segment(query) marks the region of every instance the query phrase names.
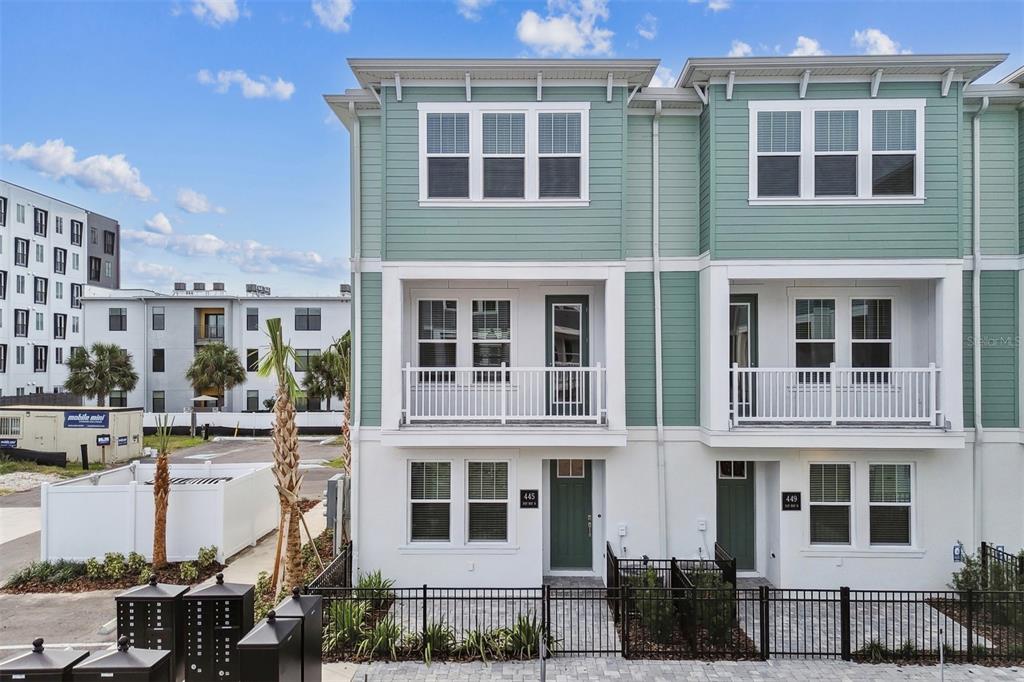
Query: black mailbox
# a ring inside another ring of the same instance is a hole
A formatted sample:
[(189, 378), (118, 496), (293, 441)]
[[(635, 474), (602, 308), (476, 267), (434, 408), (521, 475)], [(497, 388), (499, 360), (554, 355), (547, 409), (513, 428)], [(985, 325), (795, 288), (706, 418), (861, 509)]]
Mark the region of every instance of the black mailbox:
[(72, 667), (90, 655), (87, 651), (61, 650), (44, 651), (42, 638), (34, 639), (32, 651), (15, 656), (0, 663), (0, 682), (24, 681), (29, 682), (70, 682), (72, 678)]
[(89, 658), (73, 668), (73, 682), (166, 682), (173, 682), (170, 651), (149, 649), (140, 649), (129, 646), (127, 637), (121, 636), (118, 641), (116, 650), (104, 652)]
[(241, 679), (247, 682), (298, 682), (303, 679), (303, 662), (301, 620), (294, 618), (278, 618), (273, 610), (268, 613), (266, 619), (259, 622), (254, 629), (239, 642), (237, 646), (241, 672)]
[(275, 608), (277, 619), (292, 618), (301, 620), (302, 655), (303, 659), (301, 682), (321, 682), (323, 621), (322, 606), (322, 597), (318, 595), (302, 595), (299, 587), (294, 587), (291, 597), (285, 599)]
[(185, 638), (185, 679), (189, 682), (216, 682), (241, 680), (236, 648), (240, 639), (252, 629), (254, 621), (254, 589), (252, 585), (225, 583), (222, 574), (216, 576), (216, 584), (197, 589), (184, 596), (186, 633)]
[(184, 604), (182, 597), (190, 587), (167, 584), (158, 584), (155, 576), (150, 579), (149, 584), (133, 588), (115, 597), (117, 612), (117, 635), (128, 637), (130, 646), (148, 649), (171, 650), (171, 666), (176, 680), (182, 679), (184, 672)]

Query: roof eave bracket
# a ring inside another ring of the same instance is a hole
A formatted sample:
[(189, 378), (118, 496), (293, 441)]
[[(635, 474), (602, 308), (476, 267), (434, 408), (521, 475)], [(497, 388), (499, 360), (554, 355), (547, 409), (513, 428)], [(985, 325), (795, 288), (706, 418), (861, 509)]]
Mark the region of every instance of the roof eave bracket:
[(627, 99), (627, 107), (631, 103), (635, 96), (638, 92), (641, 86), (639, 84), (633, 88)]
[(543, 72), (539, 71), (537, 73), (536, 86), (537, 90), (536, 95), (536, 101), (542, 101), (543, 95)]
[(692, 86), (698, 97), (705, 106), (708, 104), (708, 95), (707, 86), (705, 86), (703, 90), (700, 85), (696, 83), (693, 83)]
[(734, 70), (728, 72), (728, 76), (726, 90), (726, 100), (731, 100), (732, 98), (735, 81), (736, 74)]
[(611, 102), (613, 95), (613, 72), (608, 72), (607, 80), (606, 99), (607, 102)]
[(470, 72), (466, 71), (465, 76), (466, 102), (472, 101), (472, 94), (471, 77)]
[(811, 72), (809, 68), (802, 73), (799, 88), (799, 99), (805, 99), (807, 90), (809, 83)]
[(395, 71), (394, 76), (396, 91), (396, 95), (397, 101), (402, 102), (402, 91), (401, 78), (399, 73)]
[(876, 98), (878, 93), (879, 87), (882, 79), (883, 73), (883, 69), (878, 69), (873, 73), (871, 81), (870, 92), (870, 98)]
[(955, 69), (951, 67), (945, 74), (942, 81), (941, 90), (941, 96), (944, 97), (948, 95), (955, 72)]

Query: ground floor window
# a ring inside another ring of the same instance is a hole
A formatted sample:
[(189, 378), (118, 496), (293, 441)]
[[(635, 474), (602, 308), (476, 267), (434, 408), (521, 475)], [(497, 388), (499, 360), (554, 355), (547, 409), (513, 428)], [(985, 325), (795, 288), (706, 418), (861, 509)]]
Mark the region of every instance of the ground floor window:
[(165, 405), (165, 392), (161, 390), (152, 392), (152, 411), (155, 413), (161, 413), (166, 412)]
[(112, 390), (109, 396), (109, 407), (127, 407), (127, 398), (126, 391), (119, 389)]
[(468, 462), (468, 541), (473, 542), (506, 542), (508, 537), (508, 462)]
[(851, 543), (851, 473), (852, 465), (843, 463), (811, 463), (810, 468), (809, 493), (810, 535), (810, 544), (829, 544), (846, 545)]
[(19, 437), (21, 434), (21, 417), (0, 417), (0, 436), (11, 437)]
[(246, 396), (246, 410), (252, 412), (259, 411), (259, 390), (248, 390)]
[(911, 545), (912, 488), (912, 473), (910, 464), (872, 464), (869, 469), (870, 541), (871, 545)]
[(410, 469), (410, 539), (413, 542), (450, 542), (451, 492), (451, 462), (430, 462), (411, 462)]

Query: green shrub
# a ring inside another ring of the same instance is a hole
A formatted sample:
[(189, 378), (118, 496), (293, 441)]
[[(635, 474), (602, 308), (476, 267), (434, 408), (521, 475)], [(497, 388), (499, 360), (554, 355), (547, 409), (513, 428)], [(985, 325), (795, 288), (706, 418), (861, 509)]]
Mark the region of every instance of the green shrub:
[[(513, 627), (507, 630), (505, 645), (505, 652), (508, 657), (526, 660), (536, 658), (539, 654), (540, 641), (543, 634), (543, 626), (537, 619), (536, 615), (532, 611), (529, 615), (523, 614), (519, 615)], [(557, 641), (549, 634), (545, 641), (548, 651), (554, 653)]]
[(675, 616), (672, 594), (661, 587), (661, 581), (656, 571), (652, 568), (648, 568), (644, 573), (636, 577), (638, 585), (634, 593), (640, 620), (650, 637), (656, 642), (662, 644), (670, 642), (673, 636)]
[(342, 600), (330, 603), (325, 614), (325, 632), (323, 642), (323, 651), (328, 652), (356, 647), (364, 630), (364, 624), (370, 608), (365, 601)]
[(372, 610), (380, 610), (385, 608), (393, 598), (392, 588), (395, 580), (384, 578), (380, 570), (367, 574), (361, 575), (356, 585), (355, 593), (361, 598), (368, 601)]
[(108, 578), (114, 580), (119, 580), (125, 576), (127, 569), (127, 564), (124, 555), (120, 553), (113, 552), (105, 554), (103, 565), (103, 574)]
[(137, 552), (132, 551), (128, 554), (126, 562), (126, 572), (131, 575), (139, 575), (143, 569), (148, 567), (149, 563), (144, 556)]
[(102, 580), (105, 576), (104, 564), (94, 557), (86, 560), (85, 565), (85, 572), (87, 577), (93, 580)]
[(913, 660), (919, 657), (919, 653), (914, 643), (908, 640), (903, 643), (899, 649), (895, 652), (897, 657), (901, 660), (906, 661)]
[(217, 559), (218, 548), (212, 545), (208, 547), (201, 547), (199, 550), (196, 562), (200, 568), (205, 568), (215, 563)]
[(462, 658), (477, 659), (487, 662), (489, 654), (492, 658), (500, 657), (500, 652), (496, 652), (495, 642), (492, 633), (474, 629), (464, 631), (462, 640), (456, 644), (454, 651), (455, 655)]
[(153, 571), (151, 567), (145, 566), (138, 572), (137, 579), (138, 584), (142, 585), (148, 583), (150, 579), (153, 575)]
[(863, 646), (858, 653), (870, 663), (882, 663), (890, 658), (890, 653), (886, 646), (880, 641), (872, 639)]
[(86, 565), (82, 562), (62, 560), (52, 561), (36, 561), (13, 575), (3, 584), (5, 588), (14, 588), (33, 583), (65, 584), (85, 575)]
[(197, 567), (194, 562), (184, 562), (180, 564), (179, 571), (181, 580), (190, 584), (198, 580), (199, 572)]
[(701, 571), (688, 576), (697, 589), (695, 601), (697, 624), (704, 627), (713, 643), (722, 646), (727, 645), (731, 640), (736, 610), (735, 593), (730, 584), (726, 583), (719, 572)]
[(420, 652), (425, 663), (429, 665), (434, 658), (445, 659), (449, 658), (456, 648), (456, 640), (454, 631), (442, 621), (429, 623), (425, 631), (421, 634), (416, 635), (411, 643), (411, 648)]
[(365, 631), (364, 635), (357, 647), (357, 654), (370, 660), (380, 656), (387, 656), (392, 660), (396, 660), (398, 647), (402, 639), (402, 628), (390, 615), (377, 622), (372, 628)]

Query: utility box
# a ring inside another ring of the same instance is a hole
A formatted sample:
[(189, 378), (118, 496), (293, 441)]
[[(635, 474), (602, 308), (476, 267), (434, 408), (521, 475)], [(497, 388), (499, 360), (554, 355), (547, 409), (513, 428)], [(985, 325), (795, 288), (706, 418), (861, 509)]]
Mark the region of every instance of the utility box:
[(42, 637), (33, 641), (33, 648), (30, 652), (19, 654), (0, 663), (0, 682), (24, 681), (29, 682), (72, 682), (72, 667), (89, 656), (88, 651), (61, 650), (44, 651)]
[(190, 592), (183, 597), (185, 605), (185, 680), (191, 682), (242, 680), (237, 653), (237, 644), (254, 626), (254, 586), (225, 582), (221, 572), (216, 577), (216, 583)]
[(99, 653), (77, 665), (73, 669), (72, 682), (174, 682), (171, 667), (171, 651), (140, 649), (129, 646), (127, 637), (121, 636), (118, 641), (116, 650)]
[(327, 490), (325, 494), (327, 527), (333, 530), (334, 550), (335, 556), (339, 553), (343, 539), (350, 537), (350, 521), (351, 517), (350, 506), (351, 486), (349, 477), (347, 473), (339, 473), (327, 480)]
[(300, 621), (300, 627), (302, 658), (302, 669), (301, 682), (321, 682), (322, 675), (323, 601), (321, 595), (302, 595), (300, 588), (294, 587), (291, 596), (282, 601), (275, 609), (277, 619), (296, 619)]
[(182, 598), (190, 587), (167, 584), (159, 584), (154, 575), (147, 584), (130, 589), (115, 597), (117, 615), (116, 620), (118, 637), (127, 636), (130, 646), (147, 649), (166, 650), (171, 652), (171, 665), (176, 681), (184, 677), (184, 638), (185, 632), (184, 603)]
[(298, 618), (278, 618), (273, 610), (255, 628), (238, 643), (238, 653), (241, 670), (241, 679), (247, 682), (298, 682), (304, 679), (303, 674), (302, 623)]

